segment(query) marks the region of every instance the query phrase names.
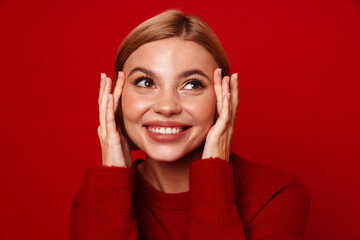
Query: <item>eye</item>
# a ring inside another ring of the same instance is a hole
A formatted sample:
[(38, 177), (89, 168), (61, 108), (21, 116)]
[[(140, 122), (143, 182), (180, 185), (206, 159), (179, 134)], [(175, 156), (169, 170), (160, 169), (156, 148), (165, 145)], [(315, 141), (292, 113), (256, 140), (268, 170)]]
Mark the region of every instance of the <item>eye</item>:
[(184, 87), (183, 89), (188, 90), (196, 90), (200, 89), (205, 88), (205, 84), (200, 80), (192, 80), (188, 82), (187, 82)]
[(155, 87), (154, 84), (153, 80), (149, 78), (145, 77), (142, 77), (140, 78), (135, 81), (135, 85), (140, 87), (149, 88), (153, 88)]

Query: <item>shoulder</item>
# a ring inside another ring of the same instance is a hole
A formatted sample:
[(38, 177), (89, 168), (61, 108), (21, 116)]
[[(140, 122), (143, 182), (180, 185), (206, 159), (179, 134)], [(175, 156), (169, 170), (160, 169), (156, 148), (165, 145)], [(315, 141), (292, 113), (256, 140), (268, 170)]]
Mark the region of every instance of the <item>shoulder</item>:
[(304, 184), (296, 177), (282, 170), (272, 167), (249, 161), (242, 158), (237, 155), (232, 154), (229, 163), (233, 166), (234, 174), (234, 179), (239, 187), (248, 189), (257, 188), (261, 186), (264, 188), (272, 188), (283, 187), (287, 185), (299, 184), (302, 185)]
[(236, 155), (232, 155), (229, 163), (233, 166), (236, 202), (239, 212), (245, 225), (248, 224), (257, 217), (262, 217), (262, 212), (268, 213), (274, 216), (282, 211), (287, 211), (287, 214), (293, 215), (300, 214), (298, 217), (304, 218), (303, 221), (306, 221), (309, 204), (309, 194), (306, 186), (296, 177), (284, 171), (257, 163), (251, 162)]

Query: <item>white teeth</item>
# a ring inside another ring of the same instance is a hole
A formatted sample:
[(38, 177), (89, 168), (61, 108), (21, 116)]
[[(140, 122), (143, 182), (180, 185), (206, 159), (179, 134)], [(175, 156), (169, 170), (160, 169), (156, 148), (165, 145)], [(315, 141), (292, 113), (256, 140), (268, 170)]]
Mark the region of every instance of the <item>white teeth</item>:
[(148, 127), (148, 131), (149, 130), (154, 133), (159, 133), (164, 135), (171, 134), (175, 134), (180, 132), (183, 130), (180, 128), (158, 128)]

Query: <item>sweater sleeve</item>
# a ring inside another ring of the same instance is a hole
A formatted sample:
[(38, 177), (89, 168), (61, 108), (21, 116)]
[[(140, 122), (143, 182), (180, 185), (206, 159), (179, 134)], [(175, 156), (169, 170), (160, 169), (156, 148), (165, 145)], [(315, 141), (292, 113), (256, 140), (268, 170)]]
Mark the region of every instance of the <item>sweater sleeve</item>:
[(138, 239), (138, 235), (137, 224), (132, 204), (133, 183), (135, 178), (133, 169), (118, 167), (98, 167), (100, 168), (87, 169), (85, 175), (84, 184), (74, 197), (71, 212), (71, 240), (111, 240), (116, 239), (133, 240)]
[(190, 167), (190, 188), (189, 192), (190, 208), (190, 217), (189, 234), (190, 240), (201, 239), (243, 240), (245, 239), (244, 233), (240, 217), (235, 204), (235, 195), (233, 175), (233, 167), (227, 162), (219, 158), (202, 159), (193, 162)]

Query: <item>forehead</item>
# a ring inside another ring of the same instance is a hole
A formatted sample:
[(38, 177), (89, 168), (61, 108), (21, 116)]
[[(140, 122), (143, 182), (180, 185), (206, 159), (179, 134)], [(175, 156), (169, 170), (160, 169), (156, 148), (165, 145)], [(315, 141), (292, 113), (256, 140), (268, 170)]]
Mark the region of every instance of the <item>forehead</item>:
[(136, 67), (144, 67), (159, 72), (179, 72), (197, 68), (210, 73), (217, 67), (214, 57), (202, 46), (196, 42), (184, 40), (177, 38), (169, 38), (167, 39), (159, 40), (144, 44), (132, 53), (126, 61), (124, 65), (124, 71), (127, 72)]

